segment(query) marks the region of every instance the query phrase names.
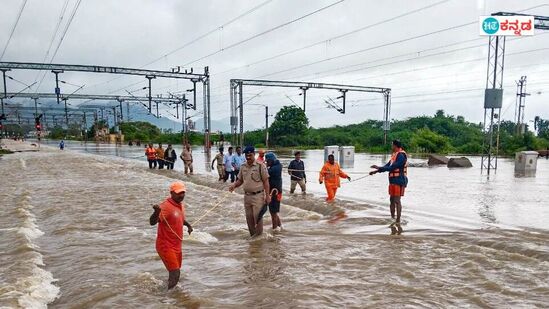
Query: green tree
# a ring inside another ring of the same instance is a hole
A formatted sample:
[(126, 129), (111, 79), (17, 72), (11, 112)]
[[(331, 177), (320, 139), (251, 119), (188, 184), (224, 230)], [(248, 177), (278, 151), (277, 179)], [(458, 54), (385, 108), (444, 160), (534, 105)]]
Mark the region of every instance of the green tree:
[(449, 138), (436, 133), (427, 128), (423, 128), (416, 131), (413, 135), (411, 139), (410, 144), (413, 150), (417, 152), (438, 153), (448, 153), (451, 148)]
[(305, 136), (308, 130), (308, 126), (309, 122), (304, 112), (301, 108), (294, 106), (285, 106), (276, 114), (275, 119), (270, 128), (270, 138), (273, 144), (279, 146), (294, 146), (299, 145), (306, 140)]

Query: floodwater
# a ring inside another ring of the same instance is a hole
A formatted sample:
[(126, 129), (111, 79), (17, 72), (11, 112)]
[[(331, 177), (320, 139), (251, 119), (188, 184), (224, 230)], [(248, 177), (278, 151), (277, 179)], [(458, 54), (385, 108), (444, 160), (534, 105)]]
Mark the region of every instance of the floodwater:
[[(149, 170), (141, 147), (70, 143), (64, 152), (43, 145), (41, 151), (5, 155), (0, 160), (0, 307), (61, 308), (175, 308), (271, 308), (456, 307), (548, 307), (549, 293), (549, 205), (545, 199), (549, 192), (549, 161), (540, 158), (536, 178), (514, 178), (512, 160), (500, 159), (498, 172), (489, 178), (480, 174), (478, 158), (471, 158), (475, 167), (469, 169), (409, 168), (410, 183), (403, 201), (403, 231), (390, 230), (385, 174), (362, 178), (370, 165), (382, 163), (387, 157), (357, 153), (354, 169), (346, 169), (356, 181), (343, 180), (335, 206), (323, 202), (324, 192), (316, 180), (323, 158), (322, 151), (305, 151), (305, 161), (309, 179), (307, 195), (284, 193), (281, 215), (284, 231), (275, 235), (270, 230), (260, 239), (249, 240), (243, 214), (242, 195), (225, 193), (228, 185), (216, 182), (216, 175), (206, 170), (204, 153), (201, 148), (194, 148), (196, 176), (183, 176), (180, 159), (174, 171)], [(221, 205), (194, 225), (195, 232), (183, 242), (184, 257), (181, 282), (173, 291), (166, 292), (167, 274), (154, 249), (156, 229), (148, 224), (152, 204), (160, 202), (166, 197), (168, 184), (180, 178), (189, 186), (186, 198), (187, 219), (192, 223), (220, 201)], [(345, 211), (348, 218), (338, 221), (329, 220), (339, 211)], [(281, 156), (286, 165), (290, 157)], [(271, 219), (266, 215), (266, 227)], [(285, 177), (284, 187), (290, 186)]]

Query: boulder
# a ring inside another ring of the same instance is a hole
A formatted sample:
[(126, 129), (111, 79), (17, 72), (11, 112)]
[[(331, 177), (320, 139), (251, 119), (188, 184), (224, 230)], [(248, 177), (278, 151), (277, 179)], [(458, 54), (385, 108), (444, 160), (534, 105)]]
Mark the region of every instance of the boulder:
[(409, 162), (408, 165), (408, 167), (427, 167), (428, 165), (428, 163), (426, 162)]
[(434, 154), (430, 154), (427, 162), (429, 166), (440, 165), (447, 165), (449, 160), (447, 157), (439, 155)]
[(472, 164), (469, 159), (465, 157), (460, 157), (462, 158), (450, 158), (448, 161), (447, 167), (452, 168), (463, 168), (472, 167)]

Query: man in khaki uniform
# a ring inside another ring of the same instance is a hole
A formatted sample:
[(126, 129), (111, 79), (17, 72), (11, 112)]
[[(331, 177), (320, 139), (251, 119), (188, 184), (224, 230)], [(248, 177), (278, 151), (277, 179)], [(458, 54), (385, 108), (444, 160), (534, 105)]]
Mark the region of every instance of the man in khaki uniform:
[(183, 161), (184, 165), (184, 171), (185, 175), (189, 174), (189, 170), (191, 175), (193, 174), (193, 167), (192, 162), (193, 164), (192, 151), (190, 146), (191, 145), (187, 143), (180, 156), (180, 157)]
[(269, 189), (268, 172), (265, 165), (255, 161), (255, 149), (251, 146), (247, 146), (244, 150), (246, 161), (246, 163), (241, 166), (236, 182), (229, 187), (229, 191), (232, 192), (238, 187), (242, 185), (244, 192), (244, 204), (247, 224), (251, 236), (256, 236), (261, 234), (263, 230), (263, 225), (262, 221), (259, 217), (260, 212), (264, 205), (270, 203), (271, 197), (269, 193)]
[(211, 168), (214, 169), (214, 162), (217, 161), (217, 169), (219, 178), (218, 181), (222, 181), (224, 179), (225, 175), (224, 158), (224, 153), (223, 155), (224, 148), (222, 147), (219, 148), (219, 153), (216, 155), (211, 164)]

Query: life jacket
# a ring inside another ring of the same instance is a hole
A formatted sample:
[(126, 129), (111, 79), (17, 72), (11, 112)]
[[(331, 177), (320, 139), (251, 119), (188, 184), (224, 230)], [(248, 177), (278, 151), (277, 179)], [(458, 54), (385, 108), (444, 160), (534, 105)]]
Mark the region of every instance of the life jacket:
[(396, 161), (398, 154), (402, 153), (405, 157), (405, 163), (403, 167), (392, 171), (389, 171), (389, 178), (397, 178), (402, 176), (407, 177), (407, 166), (408, 168), (407, 156), (406, 152), (404, 150), (400, 150), (394, 153), (393, 153), (391, 157), (390, 162), (392, 164)]
[(147, 148), (146, 151), (146, 155), (148, 160), (152, 160), (156, 159), (156, 155), (157, 153), (155, 149), (153, 148)]

